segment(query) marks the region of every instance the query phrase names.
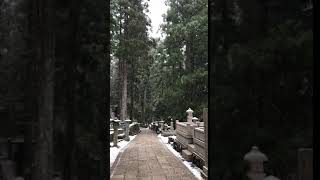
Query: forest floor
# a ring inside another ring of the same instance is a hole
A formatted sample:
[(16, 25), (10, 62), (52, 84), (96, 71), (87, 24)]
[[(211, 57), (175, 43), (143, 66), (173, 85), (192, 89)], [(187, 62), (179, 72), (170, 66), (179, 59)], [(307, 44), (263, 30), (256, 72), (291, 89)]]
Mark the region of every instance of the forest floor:
[(197, 179), (191, 172), (182, 162), (179, 158), (178, 158), (171, 152), (167, 148), (164, 144), (159, 141), (159, 139), (155, 133), (148, 129), (142, 129), (141, 133), (133, 140), (129, 143), (127, 148), (119, 155), (119, 159), (115, 162), (115, 166), (111, 174), (111, 180), (135, 180), (133, 179), (142, 180), (195, 180)]

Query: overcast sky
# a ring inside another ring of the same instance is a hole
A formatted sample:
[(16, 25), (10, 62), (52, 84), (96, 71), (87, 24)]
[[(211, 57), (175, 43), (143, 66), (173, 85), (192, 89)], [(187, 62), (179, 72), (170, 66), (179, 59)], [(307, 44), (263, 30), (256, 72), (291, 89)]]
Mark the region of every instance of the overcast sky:
[(149, 3), (149, 11), (148, 15), (151, 20), (152, 30), (152, 32), (150, 32), (150, 36), (156, 38), (160, 37), (161, 35), (161, 31), (159, 30), (160, 24), (164, 23), (163, 22), (163, 18), (162, 15), (165, 14), (168, 8), (165, 4), (165, 0), (150, 0)]

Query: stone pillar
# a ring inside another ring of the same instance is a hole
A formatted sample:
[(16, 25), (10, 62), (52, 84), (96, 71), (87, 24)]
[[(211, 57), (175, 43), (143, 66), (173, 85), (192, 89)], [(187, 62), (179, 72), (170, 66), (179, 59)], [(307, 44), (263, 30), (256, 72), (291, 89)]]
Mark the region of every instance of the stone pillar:
[(246, 172), (247, 177), (251, 180), (262, 180), (264, 179), (266, 175), (264, 172), (264, 167), (263, 165), (265, 161), (268, 161), (268, 159), (266, 155), (259, 151), (259, 149), (257, 146), (253, 146), (250, 152), (249, 152), (244, 156), (244, 160), (248, 163), (249, 163), (249, 168), (248, 172)]
[(309, 148), (302, 148), (298, 149), (298, 180), (313, 180), (313, 149)]
[(129, 133), (130, 129), (130, 126), (129, 128), (131, 120), (130, 121), (129, 119), (124, 121), (125, 123), (125, 136), (124, 140), (126, 141), (130, 141)]
[(188, 114), (187, 118), (187, 122), (191, 124), (192, 123), (193, 113), (194, 111), (190, 108), (185, 112)]
[(203, 167), (203, 172), (202, 177), (206, 180), (208, 179), (208, 109), (206, 108), (204, 108), (203, 113), (204, 128), (205, 138), (205, 165)]
[(171, 119), (170, 125), (170, 129), (173, 130), (174, 130), (173, 119)]
[(113, 146), (116, 147), (117, 147), (118, 135), (118, 129), (120, 120), (114, 120), (112, 121), (113, 123), (113, 127), (114, 131), (113, 136)]

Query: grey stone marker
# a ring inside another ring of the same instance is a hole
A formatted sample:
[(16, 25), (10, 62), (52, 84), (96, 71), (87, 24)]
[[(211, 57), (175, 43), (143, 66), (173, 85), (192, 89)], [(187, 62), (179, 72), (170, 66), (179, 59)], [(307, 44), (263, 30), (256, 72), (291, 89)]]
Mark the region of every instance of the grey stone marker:
[(173, 119), (171, 119), (170, 125), (170, 129), (173, 130), (174, 130), (174, 128)]
[(313, 149), (309, 148), (302, 148), (298, 149), (298, 180), (313, 180)]
[(116, 147), (117, 147), (118, 135), (118, 129), (120, 120), (114, 120), (112, 121), (113, 123), (114, 132), (113, 137), (113, 146)]
[(268, 159), (266, 155), (259, 151), (259, 149), (257, 146), (253, 146), (250, 152), (249, 152), (244, 156), (244, 160), (249, 163), (249, 168), (248, 172), (246, 172), (247, 177), (251, 180), (264, 180), (264, 179), (266, 175), (264, 172), (264, 168), (263, 163), (267, 161), (268, 161)]
[(131, 120), (127, 119), (126, 121), (125, 119), (125, 139), (126, 141), (130, 141), (129, 133), (130, 129), (129, 125), (130, 125)]

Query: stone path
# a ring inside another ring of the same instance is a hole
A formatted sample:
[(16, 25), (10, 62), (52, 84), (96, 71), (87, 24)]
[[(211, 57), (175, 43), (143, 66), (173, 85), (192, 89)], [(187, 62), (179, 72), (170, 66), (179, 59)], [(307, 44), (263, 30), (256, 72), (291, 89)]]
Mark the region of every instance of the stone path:
[(115, 162), (115, 166), (111, 174), (112, 175), (111, 180), (196, 180), (196, 178), (182, 162), (167, 149), (167, 147), (160, 142), (159, 139), (155, 133), (148, 129), (143, 129), (139, 135), (133, 140), (128, 144), (128, 146), (122, 154), (119, 154), (118, 162)]

